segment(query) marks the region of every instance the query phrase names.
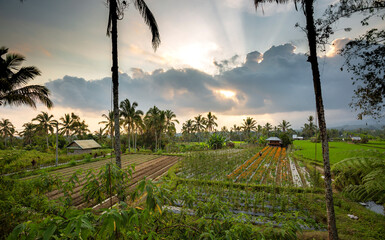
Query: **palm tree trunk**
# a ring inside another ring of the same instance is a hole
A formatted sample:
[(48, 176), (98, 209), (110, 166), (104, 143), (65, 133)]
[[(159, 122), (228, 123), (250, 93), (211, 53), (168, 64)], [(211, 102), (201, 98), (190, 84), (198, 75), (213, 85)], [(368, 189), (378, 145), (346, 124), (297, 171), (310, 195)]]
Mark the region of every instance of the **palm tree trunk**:
[(113, 94), (113, 106), (114, 114), (115, 136), (115, 144), (114, 148), (116, 156), (116, 165), (121, 169), (121, 152), (120, 145), (119, 110), (119, 93), (118, 89), (119, 85), (118, 72), (118, 58), (117, 37), (118, 39), (117, 30), (117, 5), (116, 0), (110, 0), (110, 8), (111, 24), (112, 28), (111, 32), (112, 48), (112, 72)]
[(128, 147), (130, 153), (131, 151), (130, 137), (130, 128), (129, 125), (127, 131), (128, 129)]
[(155, 151), (157, 151), (158, 144), (157, 133), (155, 130)]
[(316, 34), (313, 15), (314, 13), (313, 4), (314, 0), (306, 0), (305, 5), (306, 25), (308, 41), (309, 42), (310, 54), (308, 60), (311, 64), (312, 71), (317, 112), (319, 121), (319, 125), (322, 142), (323, 160), (324, 164), (325, 184), (326, 206), (327, 210), (328, 230), (330, 240), (337, 240), (338, 238), (334, 208), (333, 199), (333, 195), (331, 183), (331, 175), (329, 157), (329, 149), (327, 139), (326, 129), (326, 125), (322, 95), (321, 87), (320, 76), (318, 65), (316, 39)]
[(48, 136), (48, 132), (46, 135), (46, 139), (47, 151), (49, 148)]

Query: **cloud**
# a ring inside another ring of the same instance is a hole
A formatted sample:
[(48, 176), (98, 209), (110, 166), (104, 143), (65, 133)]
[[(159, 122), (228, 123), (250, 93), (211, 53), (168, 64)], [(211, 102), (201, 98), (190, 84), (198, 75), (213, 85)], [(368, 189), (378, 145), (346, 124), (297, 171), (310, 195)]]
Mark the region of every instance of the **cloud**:
[(353, 39), (347, 38), (337, 38), (339, 39), (335, 39), (332, 43), (329, 50), (326, 54), (327, 57), (332, 57), (336, 56), (341, 49), (345, 47), (346, 44), (352, 40)]
[[(229, 68), (241, 58), (237, 55), (227, 60), (216, 61), (217, 66), (225, 70), (216, 75), (210, 75), (206, 73), (192, 68), (174, 69), (163, 70), (159, 69), (152, 72), (146, 72), (138, 68), (131, 69), (132, 77), (125, 73), (120, 74), (119, 96), (120, 100), (127, 99), (138, 102), (139, 108), (145, 111), (154, 105), (162, 109), (171, 109), (179, 116), (184, 116), (211, 111), (224, 115), (239, 115), (250, 114), (254, 115), (269, 114), (276, 114), (284, 112), (292, 112), (315, 111), (314, 91), (310, 66), (305, 55), (295, 53), (295, 47), (291, 43), (278, 46), (273, 46), (263, 54), (257, 51), (250, 52), (238, 67)], [(54, 102), (57, 106), (98, 111), (106, 110), (111, 108), (111, 78), (105, 78), (97, 80), (87, 80), (75, 77), (67, 76), (45, 84), (51, 90)], [(347, 73), (339, 71), (342, 61), (340, 56), (319, 59), (324, 101), (326, 109), (335, 111), (348, 109), (348, 104), (353, 93), (353, 86)]]

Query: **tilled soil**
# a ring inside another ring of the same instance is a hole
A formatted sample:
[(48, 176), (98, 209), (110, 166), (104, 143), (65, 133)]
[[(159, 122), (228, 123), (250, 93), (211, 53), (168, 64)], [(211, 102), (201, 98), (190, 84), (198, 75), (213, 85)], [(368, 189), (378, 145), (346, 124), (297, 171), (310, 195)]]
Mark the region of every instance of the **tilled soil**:
[[(122, 161), (122, 168), (125, 168), (131, 164), (136, 163), (135, 170), (132, 175), (130, 182), (125, 185), (128, 191), (132, 191), (139, 181), (145, 178), (153, 180), (158, 178), (162, 175), (166, 173), (168, 169), (178, 161), (180, 157), (174, 156), (159, 156), (154, 159), (148, 158), (143, 159), (139, 158), (136, 159), (137, 161), (131, 159), (128, 161)], [(81, 178), (80, 183), (75, 186), (70, 194), (72, 199), (72, 205), (80, 209), (87, 207), (92, 207), (97, 210), (98, 209), (109, 207), (111, 203), (113, 204), (117, 203), (118, 197), (114, 196), (101, 204), (99, 204), (95, 201), (86, 201), (82, 193), (82, 189), (86, 182), (85, 177), (86, 173), (84, 173), (79, 176), (80, 180)], [(63, 190), (59, 189), (46, 193), (50, 200), (54, 200), (58, 199), (64, 196)], [(96, 167), (100, 169), (101, 165), (99, 164), (94, 166), (94, 164), (90, 164), (88, 168), (82, 168), (87, 169)], [(63, 174), (67, 181), (74, 171), (70, 174)]]

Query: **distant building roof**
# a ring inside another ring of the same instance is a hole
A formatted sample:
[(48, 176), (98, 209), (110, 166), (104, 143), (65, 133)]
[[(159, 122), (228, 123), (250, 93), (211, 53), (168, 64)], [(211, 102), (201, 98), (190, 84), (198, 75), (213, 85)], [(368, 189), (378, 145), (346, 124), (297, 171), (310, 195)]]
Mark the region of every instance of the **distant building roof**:
[(66, 147), (69, 149), (80, 149), (84, 150), (89, 149), (101, 148), (101, 146), (94, 140), (75, 140)]
[(280, 139), (276, 137), (269, 137), (269, 138), (265, 140), (270, 141), (280, 141), (281, 143), (281, 139)]
[(361, 137), (352, 137), (351, 139), (354, 141), (361, 141)]

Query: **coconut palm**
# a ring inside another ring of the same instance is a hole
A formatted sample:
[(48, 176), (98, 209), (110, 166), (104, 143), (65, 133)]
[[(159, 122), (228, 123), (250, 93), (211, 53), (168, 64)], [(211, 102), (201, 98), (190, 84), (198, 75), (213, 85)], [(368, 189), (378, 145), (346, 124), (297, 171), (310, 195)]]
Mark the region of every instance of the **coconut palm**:
[[(19, 67), (25, 59), (24, 56), (17, 54), (12, 54), (8, 53), (8, 48), (2, 47), (0, 49), (0, 106), (3, 105), (28, 105), (36, 109), (36, 102), (39, 101), (49, 108), (50, 108), (54, 105), (49, 98), (50, 91), (46, 87), (38, 85), (27, 85), (29, 81), (33, 80), (35, 77), (40, 75), (40, 71), (34, 66), (26, 67)], [(2, 58), (4, 54), (6, 58)]]
[(250, 117), (245, 118), (247, 119), (243, 119), (242, 127), (241, 127), (244, 131), (247, 136), (250, 137), (250, 132), (257, 129), (256, 128), (257, 121)]
[(155, 150), (159, 149), (161, 145), (161, 135), (165, 126), (165, 112), (154, 106), (155, 107), (149, 109), (144, 119), (147, 130), (154, 134), (155, 138)]
[(235, 132), (236, 135), (238, 140), (240, 140), (239, 135), (241, 134), (239, 134), (242, 128), (240, 127), (242, 126), (237, 126), (235, 123), (231, 129), (231, 131)]
[(201, 114), (197, 115), (199, 116), (194, 117), (193, 124), (194, 122), (194, 129), (197, 133), (198, 137), (198, 142), (200, 142), (200, 135), (201, 131), (203, 131), (205, 129), (206, 119), (204, 116), (203, 118)]
[(4, 143), (6, 148), (7, 146), (7, 140), (8, 138), (12, 138), (15, 133), (15, 128), (13, 124), (8, 120), (10, 119), (5, 119), (3, 118), (0, 122), (0, 137), (1, 135), (4, 139)]
[(48, 136), (50, 132), (53, 133), (54, 131), (54, 127), (56, 126), (57, 122), (57, 121), (53, 119), (53, 115), (50, 115), (46, 112), (42, 112), (36, 116), (32, 121), (38, 121), (38, 123), (36, 126), (36, 130), (41, 131), (45, 134), (46, 138), (47, 149), (49, 148), (48, 137)]
[(105, 136), (105, 131), (104, 133), (105, 128), (101, 128), (101, 126), (98, 130), (94, 131), (94, 135), (95, 135), (99, 143), (102, 143)]
[(187, 119), (185, 123), (183, 123), (182, 129), (182, 133), (185, 135), (187, 135), (188, 141), (191, 141), (191, 134), (193, 133), (194, 129), (194, 121), (191, 119)]
[(210, 111), (207, 115), (206, 122), (206, 128), (208, 132), (212, 132), (215, 126), (216, 127), (219, 125), (214, 121), (218, 119), (217, 118), (214, 114), (213, 115)]
[(282, 130), (282, 132), (286, 132), (291, 126), (290, 122), (286, 121), (287, 120), (282, 120), (282, 124), (281, 122), (278, 126), (278, 128)]
[(120, 114), (123, 118), (123, 125), (126, 125), (127, 127), (128, 139), (128, 143), (129, 151), (131, 151), (131, 145), (130, 141), (131, 137), (131, 131), (134, 127), (135, 122), (135, 118), (141, 118), (141, 116), (144, 113), (140, 110), (135, 110), (138, 105), (138, 103), (134, 101), (131, 105), (130, 100), (126, 99), (120, 103)]
[[(107, 0), (109, 7), (109, 14), (107, 31), (107, 35), (111, 36), (112, 46), (112, 66), (111, 70), (112, 72), (113, 94), (113, 103), (114, 121), (116, 126), (119, 126), (119, 121), (120, 117), (119, 110), (118, 83), (119, 85), (118, 76), (118, 58), (117, 35), (117, 21), (122, 19), (124, 15), (124, 9), (129, 6), (126, 1), (114, 0)], [(138, 10), (143, 18), (150, 29), (152, 34), (152, 45), (155, 51), (160, 43), (160, 37), (157, 24), (155, 19), (152, 13), (143, 0), (134, 0), (134, 5)], [(121, 167), (120, 140), (120, 132), (119, 128), (115, 128), (115, 145), (116, 163), (118, 167)]]
[(83, 121), (79, 121), (75, 130), (75, 134), (79, 136), (83, 136), (90, 132), (89, 128), (88, 130), (88, 126), (85, 121), (84, 119)]
[(28, 122), (23, 124), (24, 130), (19, 133), (21, 137), (22, 136), (24, 140), (25, 143), (30, 144), (32, 143), (32, 139), (35, 133), (36, 125), (35, 126), (32, 122)]
[(74, 125), (74, 119), (70, 117), (72, 116), (70, 114), (66, 114), (58, 120), (62, 121), (58, 124), (62, 126), (59, 130), (61, 135), (62, 134), (65, 135), (67, 139), (67, 141), (69, 141), (69, 137), (71, 133), (74, 129), (73, 123)]
[(102, 113), (102, 117), (106, 118), (107, 119), (98, 123), (99, 124), (105, 124), (104, 130), (108, 130), (106, 131), (110, 133), (110, 134), (112, 146), (114, 149), (114, 115), (113, 111), (109, 111), (108, 114), (109, 115), (103, 114)]
[(270, 131), (273, 129), (272, 125), (271, 124), (267, 122), (263, 127), (264, 134), (267, 136), (269, 136)]
[(138, 132), (142, 132), (144, 128), (144, 125), (142, 117), (143, 113), (141, 110), (140, 114), (138, 111), (137, 114), (134, 118), (134, 130), (135, 134), (134, 135), (134, 148), (136, 152), (137, 146), (137, 136)]
[(179, 121), (176, 118), (176, 114), (171, 110), (166, 110), (165, 112), (166, 122), (165, 122), (167, 134), (169, 137), (172, 133), (173, 134), (176, 132), (175, 123), (178, 123), (179, 125)]
[[(329, 156), (329, 150), (327, 137), (325, 116), (322, 95), (320, 76), (317, 53), (317, 35), (314, 20), (314, 0), (292, 0), (297, 8), (297, 3), (300, 2), (306, 19), (306, 32), (309, 48), (309, 56), (307, 60), (311, 65), (315, 95), (316, 106), (319, 123), (320, 133), (322, 141), (322, 147), (324, 167), (326, 196), (328, 227), (329, 239), (338, 239), (335, 216), (333, 198), (333, 194), (331, 184), (331, 176)], [(273, 2), (273, 0), (253, 0), (256, 10), (260, 4)], [(275, 0), (276, 4), (281, 4), (289, 2), (289, 0)]]

